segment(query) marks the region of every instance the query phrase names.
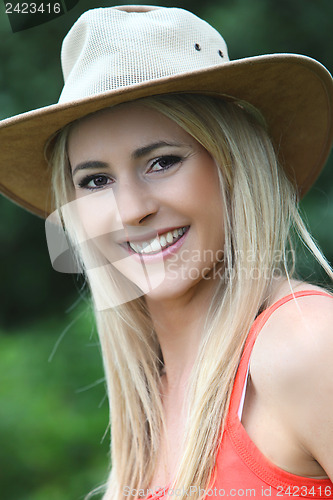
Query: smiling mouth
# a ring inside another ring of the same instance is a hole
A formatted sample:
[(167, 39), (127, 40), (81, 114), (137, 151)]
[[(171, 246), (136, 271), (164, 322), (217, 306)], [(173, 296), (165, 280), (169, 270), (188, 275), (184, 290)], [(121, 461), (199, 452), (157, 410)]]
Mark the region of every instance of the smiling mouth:
[(137, 242), (127, 242), (128, 248), (133, 252), (139, 254), (146, 255), (150, 255), (158, 253), (175, 244), (188, 230), (190, 226), (184, 226), (162, 234), (158, 235), (152, 239), (145, 241), (141, 243)]

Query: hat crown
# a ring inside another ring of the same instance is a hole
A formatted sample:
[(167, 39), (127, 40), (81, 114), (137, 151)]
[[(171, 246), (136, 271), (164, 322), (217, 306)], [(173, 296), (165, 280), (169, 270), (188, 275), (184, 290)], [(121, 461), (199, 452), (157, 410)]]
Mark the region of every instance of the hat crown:
[(146, 6), (119, 6), (121, 7), (100, 8), (87, 11), (75, 23), (65, 38), (62, 47), (62, 65), (65, 84), (59, 102), (67, 102), (165, 77), (189, 73), (222, 64), (229, 61), (226, 43), (220, 34), (206, 22), (184, 9)]

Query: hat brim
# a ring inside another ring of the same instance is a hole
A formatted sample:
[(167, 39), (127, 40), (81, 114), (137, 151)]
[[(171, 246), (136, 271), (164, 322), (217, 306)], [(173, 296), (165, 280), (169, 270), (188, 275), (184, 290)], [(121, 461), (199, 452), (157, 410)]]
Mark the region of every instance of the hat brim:
[(49, 137), (69, 123), (86, 115), (107, 107), (149, 96), (170, 93), (213, 93), (231, 96), (248, 102), (255, 106), (263, 115), (280, 161), (290, 178), (296, 185), (300, 197), (306, 193), (321, 171), (329, 154), (333, 138), (332, 112), (333, 102), (333, 82), (330, 73), (318, 62), (308, 57), (291, 54), (274, 54), (241, 59), (195, 72), (162, 78), (107, 92), (72, 102), (52, 105), (3, 120), (0, 124), (0, 136), (1, 148), (0, 157), (1, 191), (12, 200), (37, 215), (45, 217), (55, 209), (52, 205), (51, 172), (44, 156), (44, 148)]

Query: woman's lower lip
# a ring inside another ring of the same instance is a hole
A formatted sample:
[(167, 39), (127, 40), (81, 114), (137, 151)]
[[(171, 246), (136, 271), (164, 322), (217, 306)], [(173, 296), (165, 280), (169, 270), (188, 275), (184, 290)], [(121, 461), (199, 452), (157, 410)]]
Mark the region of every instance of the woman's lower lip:
[(148, 263), (152, 263), (155, 261), (160, 261), (161, 258), (166, 259), (170, 255), (177, 252), (184, 242), (189, 231), (190, 226), (188, 226), (185, 232), (176, 242), (156, 253), (152, 254), (137, 253), (129, 249), (129, 252), (132, 257), (141, 262), (143, 261)]

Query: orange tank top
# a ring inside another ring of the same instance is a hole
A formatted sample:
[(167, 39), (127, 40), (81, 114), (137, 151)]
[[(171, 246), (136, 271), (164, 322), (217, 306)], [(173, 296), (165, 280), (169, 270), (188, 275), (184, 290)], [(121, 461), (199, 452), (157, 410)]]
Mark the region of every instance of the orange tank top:
[[(299, 497), (314, 499), (333, 498), (333, 483), (328, 479), (316, 479), (300, 476), (286, 472), (275, 465), (265, 457), (251, 440), (241, 422), (241, 415), (245, 394), (251, 353), (257, 337), (263, 327), (272, 314), (280, 307), (294, 298), (315, 295), (333, 296), (327, 293), (316, 291), (300, 291), (283, 298), (261, 313), (254, 322), (248, 335), (237, 372), (233, 388), (223, 436), (218, 450), (214, 472), (214, 479), (210, 487), (201, 491), (206, 494), (205, 499), (226, 497), (241, 498), (266, 498), (271, 499)], [(162, 488), (147, 496), (145, 500), (151, 500), (176, 498), (185, 493), (186, 498), (192, 498), (190, 489), (181, 492), (173, 491), (169, 488)]]

